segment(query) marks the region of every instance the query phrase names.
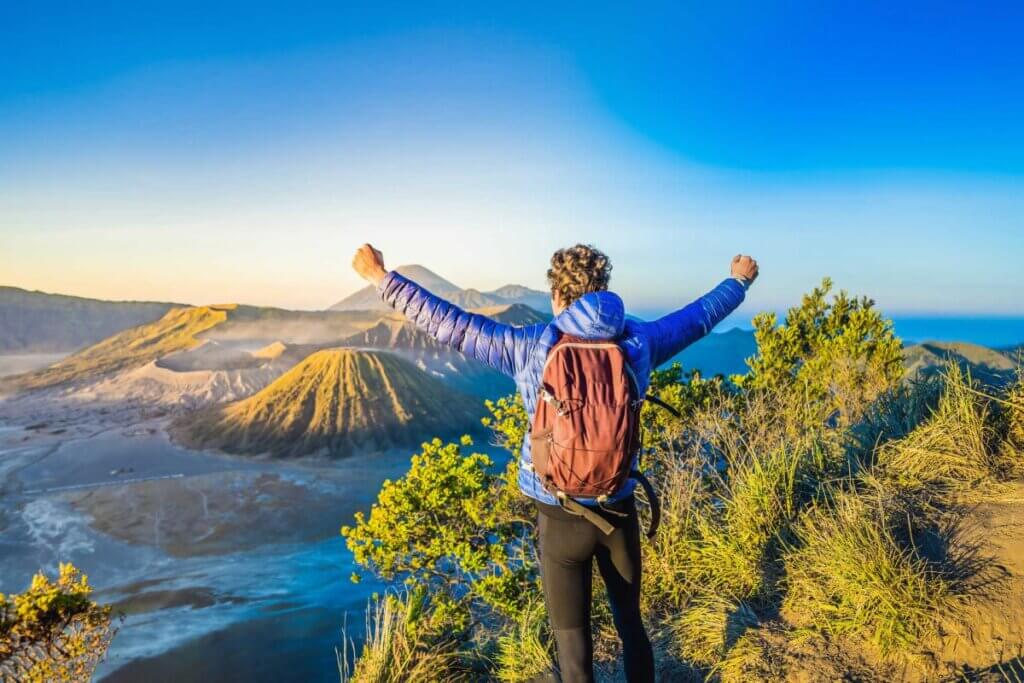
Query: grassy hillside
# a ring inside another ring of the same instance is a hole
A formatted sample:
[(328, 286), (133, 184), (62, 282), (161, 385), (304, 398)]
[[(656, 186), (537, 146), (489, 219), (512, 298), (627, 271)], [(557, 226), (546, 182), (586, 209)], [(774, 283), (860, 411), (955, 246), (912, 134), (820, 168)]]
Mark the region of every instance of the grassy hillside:
[(73, 351), (97, 342), (125, 329), (156, 320), (177, 304), (159, 302), (107, 301), (33, 291), (12, 287), (0, 287), (0, 353), (44, 353)]
[(72, 355), (45, 369), (11, 378), (7, 382), (10, 387), (19, 390), (32, 390), (99, 376), (107, 373), (141, 366), (170, 354), (192, 348), (200, 344), (199, 334), (225, 321), (233, 306), (205, 307), (174, 308), (157, 321), (121, 332), (99, 343)]
[(178, 421), (173, 430), (176, 436), (187, 443), (239, 453), (268, 453), (281, 457), (293, 457), (325, 450), (335, 456), (355, 450), (378, 450), (416, 443), (427, 434), (465, 429), (483, 414), (478, 401), (451, 389), (407, 361), (391, 353), (337, 348), (317, 351), (253, 397)]
[(291, 356), (305, 348), (309, 351), (341, 340), (370, 327), (381, 318), (381, 314), (367, 311), (341, 312), (299, 311), (232, 304), (175, 308), (156, 321), (125, 330), (74, 354), (44, 369), (5, 379), (3, 389), (16, 391), (35, 390), (72, 382), (96, 379), (105, 374), (140, 367), (150, 362), (194, 349), (204, 342), (211, 342), (196, 354), (216, 356), (218, 342), (285, 343)]
[(941, 369), (950, 361), (957, 363), (963, 370), (968, 371), (973, 378), (988, 386), (1002, 386), (1012, 381), (1016, 375), (1018, 364), (1010, 355), (980, 345), (958, 342), (926, 342), (905, 348), (904, 361), (910, 376), (933, 374)]
[[(907, 382), (901, 343), (869, 299), (830, 294), (828, 279), (779, 322), (773, 313), (754, 318), (757, 348), (748, 373), (738, 384), (684, 377), (672, 370), (655, 372), (651, 385), (687, 417), (678, 421), (652, 406), (644, 409), (645, 465), (661, 495), (661, 527), (654, 539), (643, 541), (642, 613), (654, 645), (659, 680), (728, 683), (802, 681), (1018, 681), (1024, 630), (1024, 558), (1020, 531), (1024, 511), (1024, 385), (986, 393), (953, 362), (934, 375)], [(345, 660), (344, 681), (532, 681), (550, 669), (553, 649), (534, 549), (536, 515), (518, 492), (515, 460), (501, 474), (487, 455), (469, 451), (472, 441), (425, 441), (404, 477), (386, 482), (369, 513), (360, 513), (341, 531), (357, 562), (370, 574), (402, 585), (370, 609), (368, 636), (355, 663)], [(599, 680), (622, 681), (621, 650), (601, 586), (594, 585), (593, 629)], [(530, 428), (522, 402), (512, 397), (489, 405), (496, 440), (515, 453)], [(990, 354), (960, 347), (959, 354), (976, 365), (1001, 363)]]

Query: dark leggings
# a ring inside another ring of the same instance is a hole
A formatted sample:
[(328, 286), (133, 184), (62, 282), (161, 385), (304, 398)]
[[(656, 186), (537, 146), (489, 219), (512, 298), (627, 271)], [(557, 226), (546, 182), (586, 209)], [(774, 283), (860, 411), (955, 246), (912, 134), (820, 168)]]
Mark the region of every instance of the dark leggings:
[(593, 681), (593, 647), (591, 629), (592, 562), (595, 557), (609, 596), (615, 626), (623, 645), (624, 668), (628, 683), (651, 683), (655, 680), (652, 648), (641, 619), (640, 604), (640, 585), (641, 565), (639, 524), (635, 504), (632, 497), (611, 507), (628, 515), (624, 518), (603, 514), (617, 528), (608, 536), (591, 523), (556, 506), (538, 504), (539, 551), (545, 600), (556, 644), (562, 683), (589, 683)]

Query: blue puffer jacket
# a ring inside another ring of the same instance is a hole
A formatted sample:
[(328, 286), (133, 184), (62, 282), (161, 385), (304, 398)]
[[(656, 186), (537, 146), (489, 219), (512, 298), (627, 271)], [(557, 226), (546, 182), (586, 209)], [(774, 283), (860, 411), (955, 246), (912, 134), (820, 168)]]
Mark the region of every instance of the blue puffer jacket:
[[(513, 378), (522, 397), (531, 423), (534, 415), (544, 362), (551, 348), (563, 333), (589, 339), (616, 339), (623, 349), (639, 383), (641, 395), (646, 393), (651, 371), (706, 334), (744, 300), (745, 286), (735, 279), (727, 279), (710, 292), (683, 308), (652, 322), (645, 322), (626, 317), (623, 302), (617, 294), (605, 291), (586, 294), (572, 304), (551, 322), (521, 327), (499, 323), (482, 315), (467, 312), (431, 293), (395, 271), (390, 271), (379, 289), (384, 300), (435, 339)], [(556, 500), (542, 485), (531, 466), (530, 441), (527, 437), (522, 445), (518, 481), (520, 489), (529, 497), (548, 504), (556, 504)], [(627, 484), (610, 499), (617, 500), (630, 496), (636, 483), (628, 479)]]

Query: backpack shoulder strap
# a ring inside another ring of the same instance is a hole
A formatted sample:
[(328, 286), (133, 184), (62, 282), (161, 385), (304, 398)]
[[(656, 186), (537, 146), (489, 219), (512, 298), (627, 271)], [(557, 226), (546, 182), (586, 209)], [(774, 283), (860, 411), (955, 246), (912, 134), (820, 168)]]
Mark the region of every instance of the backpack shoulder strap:
[(651, 511), (651, 517), (649, 527), (645, 533), (649, 540), (654, 538), (660, 524), (661, 514), (661, 510), (660, 501), (652, 485), (645, 475), (638, 470), (634, 470), (630, 473), (630, 477), (638, 482), (645, 492)]
[(654, 404), (655, 404), (664, 409), (678, 419), (682, 419), (681, 413), (675, 408), (666, 402), (655, 396), (647, 393), (645, 400)]

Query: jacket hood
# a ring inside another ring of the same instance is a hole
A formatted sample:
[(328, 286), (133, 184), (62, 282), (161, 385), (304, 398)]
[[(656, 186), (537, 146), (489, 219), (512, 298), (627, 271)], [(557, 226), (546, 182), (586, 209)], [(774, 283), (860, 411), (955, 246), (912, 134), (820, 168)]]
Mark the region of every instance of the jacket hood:
[(621, 335), (624, 329), (625, 317), (624, 303), (617, 294), (605, 291), (587, 293), (574, 302), (555, 318), (554, 324), (562, 333), (586, 339), (613, 339)]

